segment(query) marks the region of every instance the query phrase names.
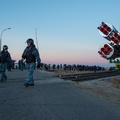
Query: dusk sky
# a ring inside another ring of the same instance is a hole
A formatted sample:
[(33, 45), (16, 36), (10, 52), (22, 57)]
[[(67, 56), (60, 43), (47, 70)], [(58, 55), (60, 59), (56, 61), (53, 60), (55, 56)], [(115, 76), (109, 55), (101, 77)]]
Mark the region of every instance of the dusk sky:
[(8, 45), (11, 55), (12, 59), (17, 60), (21, 59), (22, 53), (26, 46), (27, 46), (26, 41), (29, 38), (33, 38), (36, 45), (35, 27), (37, 30), (37, 40), (38, 40), (40, 56), (43, 63), (49, 63), (64, 64), (62, 63), (71, 64), (75, 64), (96, 65), (100, 65), (104, 67), (109, 66), (113, 66), (113, 64), (109, 64), (107, 60), (102, 58), (98, 53), (99, 47), (103, 44), (109, 42), (99, 34), (97, 27), (102, 23), (100, 22), (106, 22), (112, 24), (120, 32), (120, 15), (119, 17), (120, 1), (118, 0), (112, 0), (114, 1), (106, 0), (0, 0), (0, 32), (7, 28), (11, 27), (11, 29), (5, 31), (2, 35), (2, 45)]

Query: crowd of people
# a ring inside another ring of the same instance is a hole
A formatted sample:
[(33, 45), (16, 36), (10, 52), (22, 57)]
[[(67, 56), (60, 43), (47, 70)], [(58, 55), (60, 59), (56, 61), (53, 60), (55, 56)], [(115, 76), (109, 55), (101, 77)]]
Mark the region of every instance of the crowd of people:
[[(87, 65), (73, 64), (74, 65), (66, 64), (50, 64), (40, 63), (40, 68), (39, 69), (49, 71), (61, 70), (68, 71), (94, 71), (95, 72), (105, 70), (105, 68), (100, 66), (95, 65), (91, 66), (93, 65)], [(28, 69), (27, 67), (28, 67), (26, 63), (27, 62), (22, 61), (24, 60), (19, 60), (18, 63), (15, 63), (15, 60), (10, 60), (12, 61), (7, 62), (7, 67), (8, 71), (11, 71), (13, 69), (18, 69), (22, 71)], [(38, 69), (36, 66), (35, 64), (34, 69), (36, 69), (37, 68)]]
[(87, 65), (82, 65), (76, 64), (78, 65), (74, 64), (73, 65), (61, 64), (45, 64), (41, 63), (41, 68), (40, 66), (41, 69), (50, 70), (66, 70), (64, 71), (68, 70), (79, 71), (96, 71), (105, 70), (105, 68), (104, 67), (93, 65), (95, 66)]
[[(45, 71), (49, 70), (47, 71), (52, 70), (62, 70), (67, 71), (67, 70), (71, 71), (69, 70), (76, 71), (98, 71), (105, 70), (105, 68), (100, 66), (94, 65), (93, 66), (89, 65), (83, 65), (75, 64), (71, 65), (63, 64), (50, 64), (40, 63), (40, 69), (43, 70), (47, 70)], [(14, 69), (20, 69), (22, 71), (26, 69), (27, 69), (26, 63), (21, 60), (17, 61), (19, 62), (14, 66)]]
[[(50, 64), (40, 63), (40, 69), (43, 70), (50, 71), (51, 70), (55, 71), (56, 70), (61, 70), (68, 71), (66, 70), (71, 71), (94, 71), (94, 72), (98, 71), (105, 70), (105, 68), (100, 66), (95, 65), (91, 66), (93, 65), (85, 65), (75, 64), (71, 65), (63, 64)], [(27, 67), (26, 63), (21, 60), (19, 60), (17, 64), (14, 65), (14, 69), (20, 69), (22, 71), (26, 69), (27, 69)]]

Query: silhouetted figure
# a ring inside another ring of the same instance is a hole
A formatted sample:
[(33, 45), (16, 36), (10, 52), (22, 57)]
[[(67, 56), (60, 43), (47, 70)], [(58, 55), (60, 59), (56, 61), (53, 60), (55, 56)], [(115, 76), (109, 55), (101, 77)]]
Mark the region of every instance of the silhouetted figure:
[(7, 66), (7, 64), (10, 60), (11, 62), (11, 57), (9, 52), (8, 51), (8, 47), (9, 46), (5, 45), (4, 44), (3, 49), (0, 53), (0, 68), (1, 78), (1, 82), (2, 82), (7, 79), (7, 76), (5, 72), (6, 72)]

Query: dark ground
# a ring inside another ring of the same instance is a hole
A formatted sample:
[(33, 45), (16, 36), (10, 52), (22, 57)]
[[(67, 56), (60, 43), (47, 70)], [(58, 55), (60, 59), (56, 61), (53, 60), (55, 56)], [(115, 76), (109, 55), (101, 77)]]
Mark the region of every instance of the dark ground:
[(120, 106), (111, 103), (102, 99), (101, 99), (94, 95), (88, 93), (84, 90), (75, 85), (73, 82), (63, 80), (52, 76), (54, 73), (47, 72), (38, 70), (35, 70), (34, 76), (35, 82), (35, 86), (30, 86), (27, 88), (23, 86), (25, 79), (27, 76), (27, 70), (24, 71), (14, 70), (10, 72), (7, 72), (8, 78), (7, 82), (0, 83), (0, 120), (53, 120), (119, 120), (120, 116)]

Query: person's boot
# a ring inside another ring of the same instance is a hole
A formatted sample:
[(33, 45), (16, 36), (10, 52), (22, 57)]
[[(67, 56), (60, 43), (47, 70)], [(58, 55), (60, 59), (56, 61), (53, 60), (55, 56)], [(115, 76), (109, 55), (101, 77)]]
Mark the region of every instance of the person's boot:
[(27, 87), (30, 85), (28, 83), (24, 83), (24, 86)]
[(30, 86), (34, 86), (34, 82), (33, 84), (27, 84)]

